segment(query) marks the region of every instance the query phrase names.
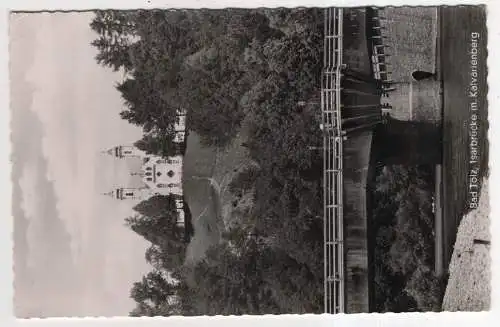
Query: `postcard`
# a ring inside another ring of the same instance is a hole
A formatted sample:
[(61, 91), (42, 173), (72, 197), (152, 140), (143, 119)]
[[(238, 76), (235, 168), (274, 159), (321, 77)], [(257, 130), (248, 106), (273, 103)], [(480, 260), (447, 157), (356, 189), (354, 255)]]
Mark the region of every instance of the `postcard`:
[(193, 9), (105, 9), (83, 11), (10, 12), (9, 34), (12, 164), (12, 211), (14, 219), (14, 306), (16, 318), (113, 316), (174, 316), (471, 311), (489, 311), (491, 299), (489, 189), (487, 26), (485, 6), (373, 7), (334, 7)]

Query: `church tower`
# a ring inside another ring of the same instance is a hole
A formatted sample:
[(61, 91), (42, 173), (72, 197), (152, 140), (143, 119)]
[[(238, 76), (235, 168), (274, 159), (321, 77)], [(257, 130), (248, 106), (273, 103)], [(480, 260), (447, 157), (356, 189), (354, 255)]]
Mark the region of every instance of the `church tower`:
[(107, 195), (115, 199), (122, 200), (143, 200), (148, 198), (150, 194), (147, 194), (144, 189), (130, 188), (125, 188), (121, 187), (107, 193), (104, 193), (104, 195)]
[(115, 147), (110, 149), (104, 152), (106, 153), (117, 158), (125, 158), (129, 157), (136, 158), (141, 158), (145, 156), (144, 152), (133, 146), (117, 146)]

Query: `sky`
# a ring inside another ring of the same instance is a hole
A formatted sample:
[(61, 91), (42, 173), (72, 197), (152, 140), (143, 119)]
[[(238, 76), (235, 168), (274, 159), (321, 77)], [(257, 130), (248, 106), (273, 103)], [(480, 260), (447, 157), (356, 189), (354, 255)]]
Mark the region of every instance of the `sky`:
[(88, 25), (92, 18), (92, 13), (32, 13), (28, 14), (12, 14), (10, 18), (10, 67), (12, 119), (11, 123), (14, 233), (15, 311), (18, 317), (87, 316), (126, 316), (134, 306), (129, 294), (132, 283), (139, 280), (150, 268), (145, 261), (144, 252), (149, 244), (124, 225), (124, 219), (132, 214), (133, 203), (111, 199), (100, 194), (119, 186), (130, 184), (129, 171), (138, 163), (128, 163), (100, 153), (100, 151), (121, 144), (130, 144), (141, 138), (141, 130), (118, 118), (124, 104), (114, 86), (122, 75), (98, 65), (94, 59), (96, 52), (89, 44), (95, 37)]

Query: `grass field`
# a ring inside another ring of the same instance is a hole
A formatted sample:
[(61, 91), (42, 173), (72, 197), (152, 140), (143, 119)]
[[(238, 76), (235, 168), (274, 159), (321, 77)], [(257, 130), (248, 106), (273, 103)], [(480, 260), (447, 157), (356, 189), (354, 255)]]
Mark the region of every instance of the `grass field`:
[(232, 208), (231, 204), (232, 196), (227, 190), (227, 186), (237, 171), (249, 161), (247, 151), (240, 145), (246, 137), (244, 127), (231, 144), (222, 149), (204, 146), (200, 142), (199, 136), (192, 131), (188, 138), (183, 170), (183, 190), (193, 218), (194, 235), (188, 246), (186, 260), (190, 262), (196, 261), (204, 257), (205, 251), (211, 246), (220, 241), (221, 233), (231, 219)]
[(468, 190), (469, 182), (469, 174), (471, 167), (469, 146), (470, 142), (469, 133), (469, 126), (472, 116), (469, 108), (471, 100), (468, 96), (471, 79), (470, 55), (471, 43), (471, 33), (476, 32), (480, 33), (478, 48), (479, 49), (478, 70), (479, 88), (478, 97), (479, 147), (480, 151), (479, 178), (487, 174), (488, 162), (487, 119), (488, 115), (486, 99), (487, 94), (486, 69), (486, 13), (484, 8), (462, 6), (440, 8), (440, 71), (443, 82), (443, 205), (443, 229), (444, 265), (448, 265), (452, 254), (458, 228), (463, 215), (468, 212), (470, 197)]
[(218, 242), (220, 235), (217, 226), (217, 207), (214, 202), (219, 200), (214, 198), (214, 193), (213, 188), (208, 178), (211, 178), (215, 168), (216, 160), (216, 153), (215, 149), (208, 147), (203, 147), (200, 142), (199, 137), (196, 133), (190, 132), (188, 137), (183, 169), (183, 188), (184, 194), (192, 215), (192, 222), (194, 230), (194, 235), (187, 249), (186, 260), (189, 262), (196, 261), (203, 257), (205, 252), (208, 247)]

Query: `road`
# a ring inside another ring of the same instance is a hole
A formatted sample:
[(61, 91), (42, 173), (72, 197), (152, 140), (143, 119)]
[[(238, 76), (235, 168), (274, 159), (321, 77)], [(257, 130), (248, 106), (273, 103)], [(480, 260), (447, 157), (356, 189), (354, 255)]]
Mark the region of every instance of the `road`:
[(488, 114), (486, 99), (487, 92), (486, 71), (486, 46), (487, 36), (485, 10), (479, 7), (459, 6), (453, 7), (440, 8), (440, 63), (443, 82), (443, 207), (443, 228), (444, 266), (448, 265), (452, 254), (458, 227), (463, 216), (468, 210), (469, 194), (467, 190), (469, 185), (469, 175), (471, 167), (469, 163), (470, 156), (469, 147), (470, 142), (469, 133), (469, 124), (471, 120), (471, 113), (469, 109), (470, 100), (466, 94), (471, 81), (470, 55), (471, 43), (471, 33), (478, 32), (481, 36), (478, 42), (479, 56), (478, 75), (479, 85), (478, 104), (479, 140), (480, 158), (479, 162), (480, 178), (487, 174), (488, 162), (488, 143), (487, 136), (488, 124), (487, 120)]

